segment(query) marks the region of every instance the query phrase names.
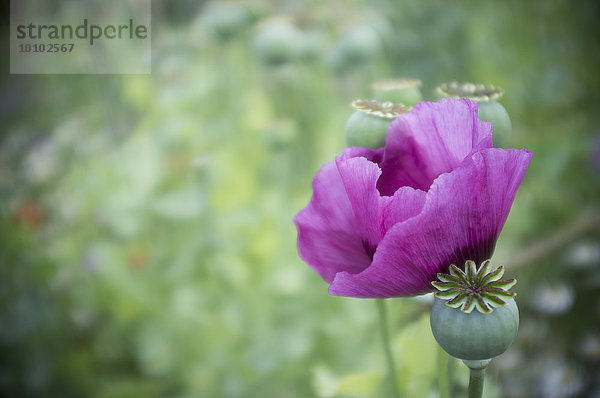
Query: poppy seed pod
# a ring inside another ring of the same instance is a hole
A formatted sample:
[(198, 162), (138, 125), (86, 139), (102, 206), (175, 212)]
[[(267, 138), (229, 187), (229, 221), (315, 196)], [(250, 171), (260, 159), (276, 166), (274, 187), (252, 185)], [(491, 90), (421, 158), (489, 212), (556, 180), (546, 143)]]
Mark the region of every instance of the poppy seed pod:
[(396, 79), (387, 79), (378, 81), (372, 84), (372, 88), (374, 92), (374, 98), (380, 101), (388, 101), (396, 103), (400, 103), (413, 106), (422, 100), (422, 96), (420, 88), (422, 83), (419, 79), (401, 78)]
[(479, 116), (480, 120), (484, 120), (493, 123), (493, 139), (494, 147), (498, 147), (500, 148), (505, 147), (512, 132), (512, 126), (510, 118), (505, 108), (498, 102), (492, 100), (488, 101), (479, 102)]
[(320, 59), (326, 51), (326, 41), (324, 37), (319, 33), (315, 31), (310, 32), (304, 32), (298, 53), (299, 59), (303, 61), (310, 62), (315, 61)]
[(488, 85), (468, 83), (461, 83), (453, 82), (448, 84), (444, 83), (436, 88), (436, 93), (442, 97), (459, 98), (467, 98), (479, 104), (479, 119), (493, 123), (493, 141), (494, 147), (500, 148), (505, 147), (512, 132), (512, 126), (510, 118), (506, 110), (497, 100), (503, 96), (504, 92), (503, 90), (492, 85)]
[(465, 273), (452, 264), (449, 269), (450, 274), (438, 274), (439, 282), (431, 282), (440, 291), (435, 293), (436, 297), (430, 315), (431, 328), (436, 340), (446, 352), (456, 358), (467, 360), (484, 360), (493, 358), (503, 353), (511, 344), (516, 336), (519, 323), (519, 315), (517, 306), (513, 298), (515, 294), (508, 291), (517, 281), (513, 279), (502, 280), (503, 266), (491, 271), (491, 264), (488, 259), (477, 270), (474, 262), (469, 260), (466, 264)]
[(259, 58), (265, 63), (272, 66), (278, 66), (292, 61), (299, 55), (297, 50), (301, 47), (302, 39), (302, 35), (300, 31), (290, 23), (284, 20), (275, 20), (264, 24), (259, 30), (254, 39), (254, 47)]
[(399, 113), (407, 112), (410, 108), (405, 107), (401, 104), (394, 104), (390, 102), (386, 102), (382, 103), (377, 101), (357, 100), (351, 104), (357, 110), (351, 115), (346, 124), (345, 129), (345, 133), (346, 141), (349, 146), (357, 146), (376, 149), (384, 146), (386, 137), (391, 123), (396, 118)]
[(365, 63), (379, 56), (383, 50), (383, 44), (380, 36), (375, 29), (368, 25), (364, 25), (353, 29), (346, 34), (341, 40), (339, 44), (339, 51), (344, 62), (350, 65), (353, 65)]
[(478, 312), (467, 314), (458, 309), (446, 306), (442, 300), (436, 298), (430, 316), (431, 327), (436, 340), (444, 350), (455, 358), (473, 360), (491, 359), (503, 353), (511, 344), (516, 336), (519, 322), (517, 305), (513, 299), (508, 300), (508, 305), (496, 310), (491, 314), (482, 314)]

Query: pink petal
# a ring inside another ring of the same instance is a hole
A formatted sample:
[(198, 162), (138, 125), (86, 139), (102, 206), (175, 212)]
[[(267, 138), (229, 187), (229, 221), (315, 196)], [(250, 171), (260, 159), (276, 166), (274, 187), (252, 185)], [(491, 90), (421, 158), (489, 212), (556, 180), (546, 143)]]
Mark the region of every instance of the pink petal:
[(345, 152), (336, 158), (336, 164), (341, 177), (355, 217), (360, 234), (366, 245), (367, 252), (372, 256), (376, 248), (389, 228), (399, 222), (416, 215), (420, 212), (425, 202), (426, 192), (407, 187), (403, 187), (396, 192), (393, 197), (386, 196), (382, 197), (377, 189), (377, 182), (381, 172), (378, 165), (362, 157), (348, 158), (349, 153)]
[(454, 170), (437, 178), (432, 185), (421, 213), (395, 225), (387, 233), (377, 248), (371, 265), (359, 274), (337, 273), (328, 291), (334, 295), (357, 297), (391, 297), (415, 295), (431, 290), (430, 281), (434, 280), (436, 272), (445, 272), (451, 263), (462, 265), (468, 258), (480, 263), (491, 256), (497, 239), (532, 156), (527, 150), (484, 149), (468, 158)]
[(298, 230), (298, 248), (300, 257), (324, 278), (327, 282), (331, 282), (337, 272), (344, 271), (354, 273), (364, 270), (371, 263), (371, 258), (366, 254), (349, 199), (336, 166), (333, 162), (329, 162), (318, 171), (313, 182), (314, 193), (309, 204), (295, 216), (294, 221)]
[(383, 159), (381, 166), (383, 172), (378, 184), (379, 191), (385, 195), (392, 195), (400, 186), (409, 186), (427, 191), (435, 178), (456, 168), (467, 156), (480, 149), (492, 147), (492, 124), (478, 119), (477, 103), (471, 102), (467, 99), (455, 100), (445, 98), (438, 102), (421, 102), (409, 113), (400, 115), (392, 124), (388, 135)]

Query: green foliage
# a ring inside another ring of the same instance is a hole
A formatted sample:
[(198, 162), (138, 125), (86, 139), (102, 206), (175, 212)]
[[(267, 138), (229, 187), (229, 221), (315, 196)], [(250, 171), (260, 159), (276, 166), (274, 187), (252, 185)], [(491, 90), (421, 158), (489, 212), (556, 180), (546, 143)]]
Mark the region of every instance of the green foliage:
[(396, 338), (394, 342), (395, 346), (395, 357), (399, 359), (399, 383), (404, 396), (420, 396), (425, 397), (432, 389), (437, 379), (436, 371), (437, 345), (433, 337), (429, 324), (429, 318), (428, 314), (422, 314), (418, 320), (403, 329), (403, 330)]

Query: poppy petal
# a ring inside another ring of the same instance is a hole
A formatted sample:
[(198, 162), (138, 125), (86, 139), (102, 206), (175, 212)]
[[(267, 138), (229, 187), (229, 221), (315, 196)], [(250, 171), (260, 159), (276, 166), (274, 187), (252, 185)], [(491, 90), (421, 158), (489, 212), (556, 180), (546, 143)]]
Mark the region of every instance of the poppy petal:
[(368, 253), (372, 256), (377, 246), (383, 238), (388, 229), (397, 223), (416, 215), (421, 211), (425, 201), (426, 193), (409, 187), (400, 188), (392, 197), (384, 196), (382, 197), (377, 189), (377, 182), (381, 172), (379, 166), (363, 157), (348, 158), (346, 152), (336, 158), (336, 164), (342, 180), (354, 214), (360, 234), (366, 246)]
[(463, 264), (469, 259), (478, 263), (491, 257), (496, 242), (532, 156), (527, 150), (508, 150), (489, 148), (475, 153), (463, 161), (456, 169), (437, 178), (432, 185), (421, 213), (395, 225), (389, 230), (377, 248), (371, 265), (360, 273), (339, 272), (329, 287), (329, 294), (354, 297), (392, 297), (417, 295), (431, 290), (431, 283), (437, 272), (447, 272), (450, 264)]
[(337, 168), (334, 162), (329, 162), (318, 171), (313, 182), (314, 193), (309, 204), (295, 216), (294, 221), (298, 230), (298, 248), (300, 257), (306, 262), (328, 282), (332, 281), (336, 273), (342, 271), (354, 273), (364, 270), (370, 264), (371, 259), (365, 251), (351, 205)]
[(492, 147), (492, 124), (478, 119), (477, 104), (466, 99), (454, 100), (446, 98), (438, 102), (421, 102), (408, 113), (400, 115), (391, 125), (386, 141), (385, 150), (381, 166), (383, 172), (378, 184), (379, 189), (383, 195), (392, 195), (399, 187), (408, 186), (424, 190), (428, 190), (433, 180), (443, 173), (453, 170), (469, 155), (478, 150)]

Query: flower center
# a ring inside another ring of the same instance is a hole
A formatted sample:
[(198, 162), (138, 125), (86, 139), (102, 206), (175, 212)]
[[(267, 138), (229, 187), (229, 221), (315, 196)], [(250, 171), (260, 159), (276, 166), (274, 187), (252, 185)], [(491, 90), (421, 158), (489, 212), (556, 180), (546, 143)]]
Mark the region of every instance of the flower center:
[(362, 240), (363, 249), (364, 249), (366, 253), (372, 261), (374, 256), (375, 250), (376, 252), (376, 247), (375, 247), (370, 243), (366, 240)]
[(449, 268), (449, 274), (437, 273), (438, 281), (430, 282), (439, 291), (434, 294), (439, 299), (447, 300), (446, 305), (455, 308), (461, 307), (461, 312), (470, 313), (475, 307), (480, 313), (488, 314), (492, 312), (494, 307), (499, 307), (508, 304), (503, 300), (515, 297), (516, 293), (509, 292), (510, 288), (516, 284), (516, 279), (501, 279), (505, 269), (501, 266), (491, 271), (491, 260), (485, 260), (478, 269), (474, 261), (468, 259), (465, 263), (465, 272), (452, 263)]

